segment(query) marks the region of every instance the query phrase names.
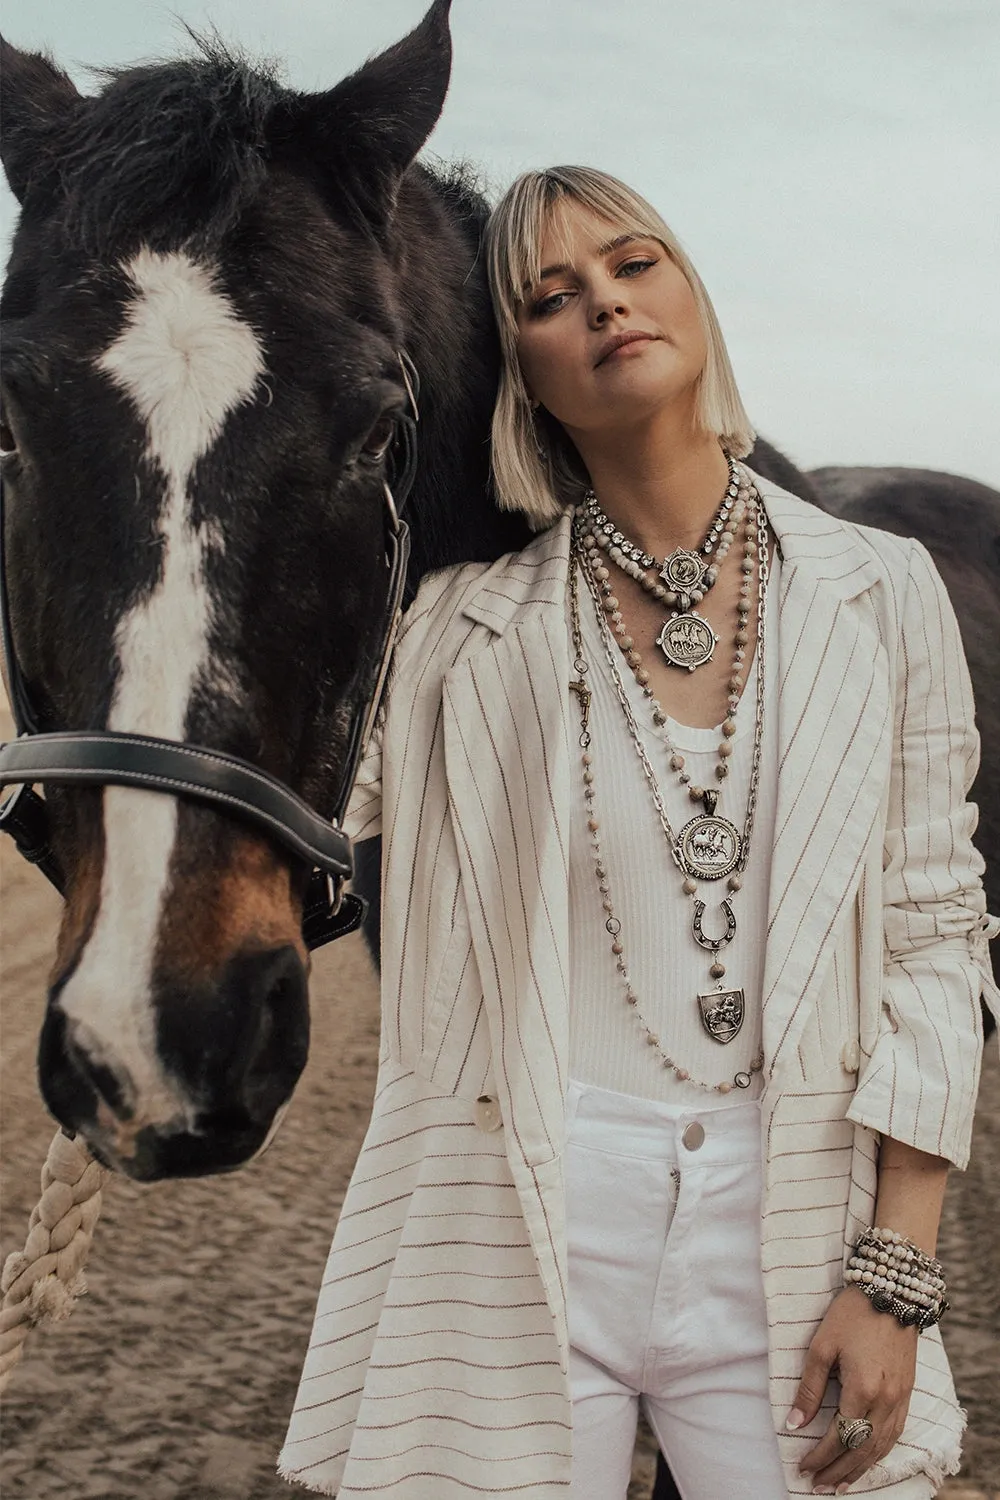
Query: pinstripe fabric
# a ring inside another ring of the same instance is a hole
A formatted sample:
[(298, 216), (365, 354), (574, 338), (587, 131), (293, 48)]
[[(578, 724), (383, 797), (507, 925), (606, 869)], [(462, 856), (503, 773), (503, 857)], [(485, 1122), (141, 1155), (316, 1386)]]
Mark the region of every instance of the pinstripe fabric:
[[(385, 720), (359, 776), (348, 827), (355, 837), (383, 830), (382, 1057), (373, 1119), (337, 1227), (280, 1472), (322, 1493), (350, 1496), (389, 1491), (401, 1500), (493, 1493), (552, 1495), (569, 1486), (570, 1409), (566, 1379), (565, 1250), (562, 1168), (568, 1027), (568, 850), (572, 717), (564, 607), (570, 532), (565, 519), (512, 558), (434, 575), (422, 585), (398, 643)], [(980, 860), (970, 844), (976, 813), (964, 803), (978, 756), (968, 680), (952, 612), (926, 552), (915, 543), (837, 521), (762, 480), (762, 494), (783, 554), (778, 640), (780, 765), (763, 984), (764, 1041), (762, 1263), (769, 1312), (773, 1408), (791, 1495), (810, 1492), (794, 1469), (804, 1443), (827, 1424), (829, 1411), (805, 1434), (786, 1434), (783, 1424), (810, 1337), (842, 1279), (846, 1243), (873, 1211), (879, 1132), (965, 1164), (979, 1063), (978, 994), (990, 986)], [(891, 1496), (907, 1475), (954, 1470), (962, 1419), (937, 1330), (921, 1337), (917, 1385), (904, 1437), (867, 1483)]]

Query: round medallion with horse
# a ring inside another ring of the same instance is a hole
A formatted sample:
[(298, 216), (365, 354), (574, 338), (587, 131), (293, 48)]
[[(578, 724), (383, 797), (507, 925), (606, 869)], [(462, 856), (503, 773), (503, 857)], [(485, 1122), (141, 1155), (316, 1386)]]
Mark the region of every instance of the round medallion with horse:
[(683, 549), (676, 549), (665, 562), (660, 571), (660, 576), (667, 585), (680, 591), (689, 592), (693, 589), (701, 587), (707, 567), (695, 552)]
[(691, 876), (707, 880), (720, 879), (730, 874), (735, 868), (741, 855), (742, 839), (737, 829), (729, 820), (717, 815), (700, 814), (691, 820), (681, 829), (678, 840), (683, 863)]
[(657, 644), (670, 664), (693, 671), (711, 659), (717, 641), (717, 637), (708, 622), (694, 612), (687, 612), (676, 616), (666, 622), (657, 637)]

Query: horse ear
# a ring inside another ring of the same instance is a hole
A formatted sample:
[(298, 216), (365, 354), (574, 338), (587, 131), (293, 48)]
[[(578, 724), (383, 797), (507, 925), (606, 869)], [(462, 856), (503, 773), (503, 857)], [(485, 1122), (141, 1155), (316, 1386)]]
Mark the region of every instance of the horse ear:
[(22, 52), (0, 37), (0, 66), (3, 78), (3, 89), (0, 95), (0, 157), (12, 192), (22, 204), (33, 179), (47, 176), (51, 166), (50, 150), (53, 138), (59, 136), (82, 98), (69, 77), (41, 54)]
[(451, 0), (437, 0), (412, 32), (330, 90), (320, 94), (291, 96), (274, 108), (268, 130), (272, 156), (291, 166), (318, 175), (336, 194), (356, 207), (375, 234), (382, 235), (391, 220), (401, 179), (430, 134), (441, 113), (450, 78), (452, 52), (448, 18)]

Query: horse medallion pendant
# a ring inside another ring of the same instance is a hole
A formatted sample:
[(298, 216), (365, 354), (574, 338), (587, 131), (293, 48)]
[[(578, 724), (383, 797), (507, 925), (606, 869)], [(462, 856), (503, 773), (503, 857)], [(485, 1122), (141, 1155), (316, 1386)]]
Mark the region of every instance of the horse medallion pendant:
[(680, 831), (678, 842), (684, 865), (691, 876), (706, 880), (715, 880), (729, 875), (736, 867), (740, 859), (742, 848), (741, 834), (729, 820), (717, 815), (699, 814), (688, 822)]
[(703, 993), (697, 996), (703, 1026), (710, 1037), (721, 1044), (729, 1044), (739, 1033), (743, 1024), (745, 1013), (745, 1000), (742, 988)]
[(707, 566), (696, 553), (683, 549), (676, 549), (664, 563), (660, 570), (660, 579), (670, 588), (682, 593), (689, 594), (692, 590), (702, 588)]
[(685, 668), (691, 672), (711, 659), (718, 639), (708, 622), (692, 611), (675, 616), (664, 624), (656, 641), (668, 663), (674, 666)]

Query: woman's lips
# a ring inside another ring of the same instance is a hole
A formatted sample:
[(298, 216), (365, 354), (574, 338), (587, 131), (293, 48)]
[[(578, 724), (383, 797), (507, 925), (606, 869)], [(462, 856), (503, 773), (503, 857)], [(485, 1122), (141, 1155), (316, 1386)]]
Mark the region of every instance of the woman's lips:
[(595, 368), (622, 351), (637, 343), (653, 341), (654, 336), (648, 333), (637, 330), (633, 330), (615, 335), (604, 343), (595, 364)]

